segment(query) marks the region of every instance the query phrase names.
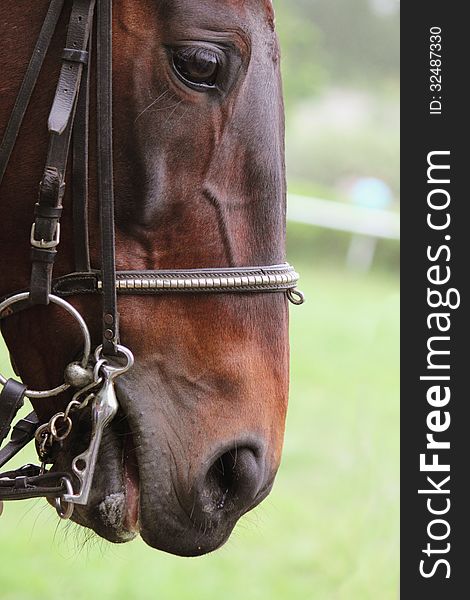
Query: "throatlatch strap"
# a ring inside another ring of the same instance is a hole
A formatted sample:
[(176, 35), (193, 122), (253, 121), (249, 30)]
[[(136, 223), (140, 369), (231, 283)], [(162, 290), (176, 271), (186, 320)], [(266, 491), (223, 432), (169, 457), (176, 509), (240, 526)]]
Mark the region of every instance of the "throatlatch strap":
[(51, 0), (48, 11), (46, 16), (33, 53), (25, 75), (0, 147), (0, 185), (2, 180), (21, 127), (27, 108), (29, 104), (41, 70), (42, 66), (64, 5), (64, 0)]
[(24, 395), (26, 391), (26, 386), (10, 378), (6, 383), (0, 395), (0, 445), (9, 433), (11, 424), (19, 409), (23, 406), (24, 400)]
[(102, 260), (101, 270), (103, 283), (103, 349), (105, 355), (116, 355), (119, 336), (115, 266), (114, 190), (113, 185), (113, 150), (112, 127), (112, 0), (101, 0), (98, 4), (97, 59), (98, 153), (98, 176), (101, 224), (101, 238)]

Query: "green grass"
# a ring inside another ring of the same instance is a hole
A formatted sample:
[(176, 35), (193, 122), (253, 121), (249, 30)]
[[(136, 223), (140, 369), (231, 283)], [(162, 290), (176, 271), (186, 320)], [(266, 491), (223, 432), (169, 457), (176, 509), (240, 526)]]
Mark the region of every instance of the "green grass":
[(311, 266), (304, 259), (302, 287), (309, 297), (306, 306), (292, 309), (292, 389), (284, 458), (274, 491), (265, 503), (241, 522), (228, 544), (221, 551), (201, 559), (178, 559), (152, 550), (139, 541), (118, 548), (94, 539), (84, 544), (84, 532), (58, 523), (52, 510), (41, 501), (7, 505), (0, 521), (0, 599), (7, 600), (46, 598), (53, 600), (68, 596), (77, 599), (241, 600), (377, 600), (395, 599), (398, 594), (398, 285), (395, 276), (377, 272), (360, 278), (335, 267)]

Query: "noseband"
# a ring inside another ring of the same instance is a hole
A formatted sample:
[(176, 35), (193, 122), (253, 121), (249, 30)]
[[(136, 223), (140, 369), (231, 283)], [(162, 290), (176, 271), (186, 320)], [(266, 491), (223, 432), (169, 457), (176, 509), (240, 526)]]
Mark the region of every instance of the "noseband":
[[(3, 390), (0, 396), (0, 445), (7, 436), (12, 422), (25, 398), (42, 399), (57, 395), (70, 388), (74, 389), (73, 398), (64, 412), (58, 413), (46, 424), (40, 425), (34, 412), (14, 426), (9, 443), (0, 452), (0, 469), (34, 438), (42, 466), (29, 465), (0, 475), (0, 510), (2, 500), (14, 500), (38, 497), (54, 498), (59, 516), (70, 519), (75, 504), (87, 505), (102, 432), (116, 414), (118, 405), (114, 390), (114, 380), (132, 367), (133, 357), (131, 351), (119, 345), (119, 317), (117, 306), (117, 294), (232, 293), (283, 292), (293, 304), (303, 304), (303, 294), (296, 289), (299, 276), (289, 264), (276, 265), (182, 270), (116, 271), (113, 172), (112, 109), (112, 0), (73, 0), (59, 78), (48, 122), (50, 138), (46, 165), (39, 190), (30, 237), (32, 270), (29, 288), (0, 299), (0, 320), (35, 305), (57, 304), (73, 316), (80, 326), (85, 341), (82, 360), (67, 367), (62, 385), (48, 391), (31, 391), (18, 382), (0, 377)], [(51, 0), (33, 55), (30, 61), (0, 147), (0, 185), (4, 175), (34, 89), (66, 0)], [(95, 3), (97, 8), (96, 38), (97, 136), (97, 169), (101, 243), (101, 269), (93, 269), (90, 260), (88, 228), (88, 172), (91, 57)], [(46, 466), (54, 463), (54, 454), (71, 432), (73, 413), (89, 406), (92, 414), (92, 437), (88, 450), (73, 461), (72, 470), (80, 485), (78, 492), (74, 494), (70, 473), (48, 472)], [(65, 189), (65, 179), (71, 145), (73, 149), (72, 172), (73, 223), (75, 272), (53, 279), (53, 267), (60, 239), (60, 220)], [(102, 342), (92, 357), (90, 336), (86, 323), (76, 309), (65, 298), (81, 294), (96, 294), (102, 297)]]

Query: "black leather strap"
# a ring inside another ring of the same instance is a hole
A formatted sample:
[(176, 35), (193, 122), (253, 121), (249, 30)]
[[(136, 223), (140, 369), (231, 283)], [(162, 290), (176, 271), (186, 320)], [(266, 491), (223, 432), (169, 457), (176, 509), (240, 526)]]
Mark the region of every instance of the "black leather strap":
[(62, 200), (65, 190), (65, 183), (64, 178), (70, 135), (68, 127), (67, 132), (63, 137), (53, 135), (50, 144), (47, 165), (40, 186), (38, 204), (35, 209), (36, 216), (31, 235), (32, 248), (31, 253), (32, 267), (30, 285), (30, 299), (33, 304), (48, 304), (52, 277), (53, 266), (57, 252), (56, 248), (59, 243), (59, 218), (45, 216), (49, 209), (54, 214), (60, 214), (62, 209)]
[(54, 280), (52, 290), (54, 294), (62, 297), (66, 297), (74, 295), (89, 294), (98, 292), (98, 287), (99, 273), (90, 271), (92, 272), (86, 272), (71, 274), (58, 278)]
[[(91, 266), (90, 262), (88, 214), (89, 130), (90, 77), (91, 70), (90, 66), (85, 64), (78, 100), (77, 110), (73, 130), (73, 152), (72, 175), (73, 210), (73, 232), (75, 268), (76, 272), (90, 271)], [(88, 53), (92, 54), (92, 34), (89, 38)]]
[(79, 50), (72, 48), (64, 48), (62, 55), (62, 58), (67, 61), (83, 63), (84, 65), (88, 64), (89, 56), (87, 51), (83, 50)]
[(9, 432), (11, 424), (17, 413), (24, 403), (24, 395), (26, 391), (26, 386), (12, 379), (9, 379), (4, 386), (0, 394), (0, 446)]
[(1, 477), (5, 479), (13, 479), (16, 477), (29, 477), (27, 478), (37, 477), (40, 473), (40, 467), (36, 465), (32, 464), (27, 464), (19, 468), (8, 471), (1, 474)]
[(32, 440), (39, 425), (39, 421), (35, 412), (31, 412), (25, 419), (22, 419), (15, 424), (12, 431), (9, 443), (5, 447), (0, 450), (0, 469), (8, 462)]
[(35, 206), (34, 216), (37, 217), (47, 219), (55, 219), (59, 220), (62, 214), (63, 206), (55, 207), (37, 203)]
[[(74, 0), (70, 17), (67, 35), (66, 47), (63, 52), (63, 62), (53, 103), (48, 122), (49, 132), (61, 135), (65, 130), (72, 118), (81, 81), (84, 59), (88, 60), (87, 49), (89, 36), (92, 24), (95, 0)], [(77, 60), (78, 56), (82, 60)]]
[(67, 491), (63, 483), (62, 479), (70, 476), (66, 473), (52, 472), (40, 474), (39, 468), (33, 465), (28, 465), (18, 470), (0, 474), (0, 500), (23, 500), (42, 497), (54, 498), (59, 497)]
[(25, 115), (28, 106), (46, 55), (64, 5), (64, 0), (51, 0), (43, 25), (19, 92), (8, 124), (0, 147), (0, 185), (2, 181)]
[(113, 172), (112, 104), (112, 0), (100, 0), (98, 6), (97, 55), (98, 156), (98, 176), (100, 207), (102, 263), (101, 267), (103, 284), (103, 315), (102, 319), (103, 339), (103, 350), (105, 355), (116, 355), (119, 339), (119, 330), (115, 276), (115, 236)]
[[(31, 254), (32, 266), (30, 289), (30, 299), (33, 304), (48, 304), (51, 290), (53, 266), (60, 235), (59, 219), (65, 188), (65, 178), (73, 123), (77, 104), (76, 100), (80, 87), (83, 68), (83, 63), (64, 59), (49, 120), (49, 129), (51, 134), (45, 171), (41, 182), (34, 226), (31, 237), (33, 249)], [(74, 0), (70, 16), (67, 38), (67, 47), (82, 51), (86, 50), (92, 25), (95, 0)]]

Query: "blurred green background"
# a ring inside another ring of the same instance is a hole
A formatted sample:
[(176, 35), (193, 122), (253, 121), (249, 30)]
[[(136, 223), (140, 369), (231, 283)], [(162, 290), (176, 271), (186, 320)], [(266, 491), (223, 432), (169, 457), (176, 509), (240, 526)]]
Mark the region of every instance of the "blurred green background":
[[(398, 354), (399, 332), (398, 241), (379, 239), (371, 268), (346, 262), (352, 236), (348, 233), (291, 223), (289, 227), (289, 259), (302, 274), (302, 287), (309, 300), (303, 307), (291, 309), (292, 376), (291, 397), (283, 461), (273, 493), (256, 511), (243, 518), (227, 545), (215, 554), (199, 559), (180, 559), (153, 551), (139, 541), (120, 547), (108, 544), (69, 524), (58, 523), (52, 509), (42, 500), (7, 506), (0, 520), (0, 599), (5, 600), (74, 598), (192, 600), (272, 600), (291, 598), (306, 600), (389, 600), (398, 596), (398, 463), (399, 459)], [(393, 0), (277, 0), (277, 22), (282, 42), (287, 118), (287, 154), (290, 192), (350, 204), (351, 181), (367, 177), (380, 178), (392, 192), (390, 211), (397, 211), (399, 195), (398, 133), (399, 57), (399, 2)], [(0, 347), (1, 372), (8, 370), (7, 353)]]

